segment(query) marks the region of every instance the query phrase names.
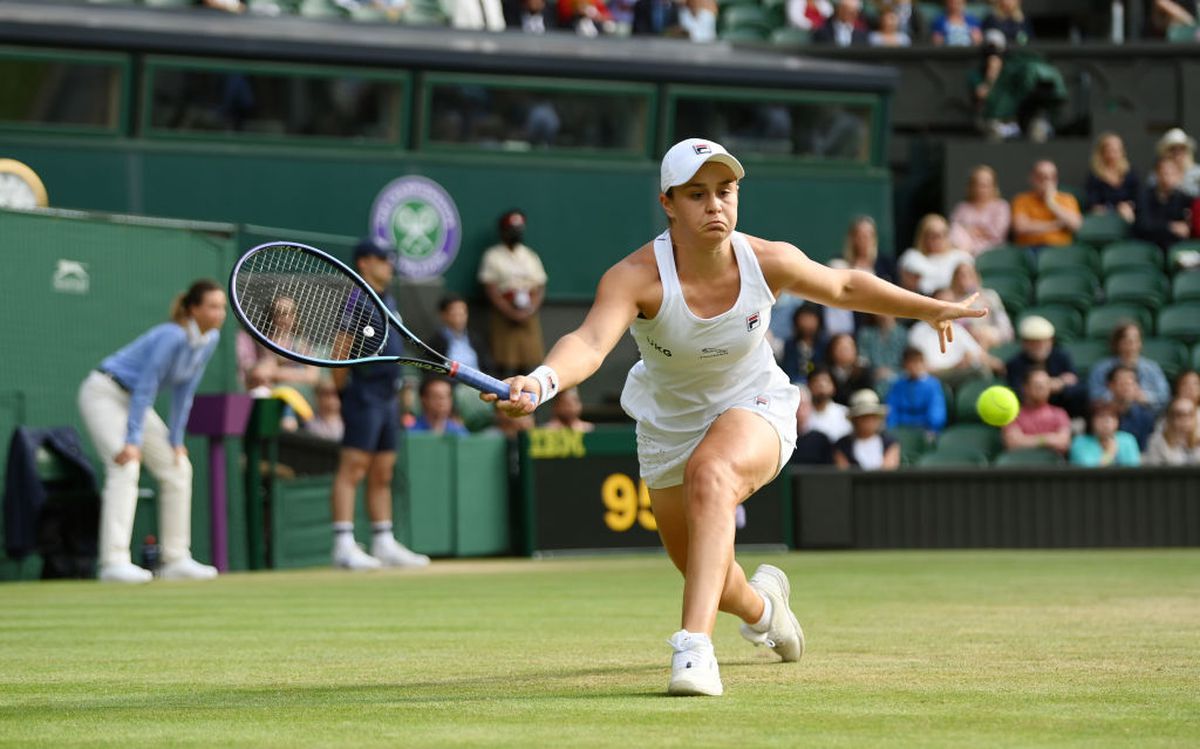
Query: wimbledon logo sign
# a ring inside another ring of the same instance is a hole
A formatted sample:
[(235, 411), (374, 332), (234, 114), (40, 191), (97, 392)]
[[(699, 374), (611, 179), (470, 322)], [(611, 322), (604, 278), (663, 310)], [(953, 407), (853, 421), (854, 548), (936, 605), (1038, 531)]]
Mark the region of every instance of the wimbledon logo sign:
[(390, 182), (378, 195), (371, 209), (371, 234), (375, 240), (386, 246), (395, 247), (397, 254), (397, 271), (403, 276), (414, 279), (424, 279), (440, 275), (451, 265), (457, 254), (462, 236), (460, 215), (452, 198), (439, 184), (427, 178), (418, 176), (407, 176)]

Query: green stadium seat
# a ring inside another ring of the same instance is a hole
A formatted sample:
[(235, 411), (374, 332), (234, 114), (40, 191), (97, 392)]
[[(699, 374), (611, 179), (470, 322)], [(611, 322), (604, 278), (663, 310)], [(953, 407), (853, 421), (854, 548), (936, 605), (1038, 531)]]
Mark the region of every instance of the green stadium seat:
[(1085, 335), (1089, 338), (1107, 339), (1113, 329), (1118, 323), (1128, 320), (1136, 321), (1146, 337), (1153, 331), (1153, 318), (1149, 310), (1138, 305), (1128, 304), (1107, 304), (1093, 308), (1088, 312), (1085, 327)]
[(1095, 287), (1093, 281), (1085, 274), (1077, 274), (1073, 272), (1062, 272), (1049, 276), (1039, 277), (1035, 290), (1035, 299), (1038, 305), (1055, 304), (1065, 305), (1084, 312), (1091, 308), (1095, 299)]
[(1003, 449), (1001, 434), (998, 428), (979, 423), (963, 423), (950, 426), (938, 437), (937, 449), (941, 451), (950, 451), (965, 448), (979, 451), (991, 459)]
[(300, 15), (307, 18), (322, 19), (344, 18), (347, 14), (343, 9), (336, 5), (330, 0), (303, 0), (300, 5), (298, 11)]
[(1158, 333), (1160, 337), (1176, 339), (1191, 344), (1200, 341), (1200, 303), (1191, 302), (1187, 303), (1174, 304), (1161, 310), (1158, 316)]
[(1017, 340), (997, 345), (992, 348), (989, 353), (1001, 360), (1006, 362), (1013, 357), (1017, 355), (1021, 350), (1021, 343)]
[(1064, 271), (1077, 273), (1085, 269), (1090, 271), (1094, 274), (1098, 273), (1100, 266), (1100, 256), (1096, 250), (1086, 245), (1070, 245), (1061, 247), (1045, 247), (1039, 253), (1037, 259), (1037, 275), (1041, 277)]
[(1168, 280), (1159, 271), (1149, 268), (1141, 270), (1121, 270), (1107, 277), (1104, 284), (1105, 298), (1108, 303), (1129, 303), (1136, 304), (1156, 310), (1165, 304), (1167, 300)]
[[(1169, 263), (1169, 267), (1168, 271), (1172, 273), (1182, 269), (1180, 262), (1180, 257), (1185, 257), (1192, 253), (1200, 254), (1200, 239), (1195, 240), (1183, 240), (1172, 245), (1168, 253)], [(1196, 266), (1194, 264), (1190, 264), (1189, 269)]]
[(901, 447), (901, 460), (903, 465), (915, 465), (920, 456), (929, 451), (931, 447), (929, 433), (921, 427), (901, 426), (886, 430), (897, 440)]
[(1077, 371), (1082, 378), (1095, 363), (1111, 355), (1110, 347), (1107, 341), (1086, 338), (1062, 344), (1063, 347), (1070, 356)]
[(1200, 25), (1173, 25), (1168, 28), (1167, 35), (1167, 40), (1172, 43), (1200, 43)]
[(986, 467), (988, 463), (987, 456), (976, 450), (963, 449), (950, 451), (935, 450), (924, 454), (919, 458), (916, 465), (920, 468), (963, 467)]
[(1001, 245), (981, 253), (975, 260), (976, 268), (980, 275), (986, 278), (991, 272), (998, 271), (1016, 272), (1029, 277), (1033, 269), (1029, 251), (1025, 248), (1012, 245)]
[(1189, 351), (1186, 345), (1179, 341), (1167, 338), (1148, 338), (1143, 341), (1142, 355), (1147, 358), (1158, 363), (1169, 380), (1173, 380), (1182, 371), (1188, 366)]
[[(195, 4), (190, 0), (141, 0), (141, 3), (148, 7), (169, 8), (188, 8)], [(108, 4), (112, 4), (112, 0), (107, 0)], [(89, 1), (96, 2), (94, 0)]]
[(1020, 314), (1030, 303), (1032, 287), (1031, 283), (1027, 277), (1015, 274), (1011, 275), (1007, 273), (998, 275), (994, 273), (984, 278), (982, 283), (983, 287), (993, 289), (1000, 297), (1010, 318)]
[(1192, 350), (1190, 360), (1190, 368), (1194, 370), (1200, 371), (1200, 343), (1197, 343)]
[(1200, 271), (1181, 272), (1175, 276), (1172, 285), (1172, 300), (1177, 303), (1182, 302), (1200, 302)]
[(997, 384), (995, 380), (981, 378), (964, 382), (957, 387), (955, 393), (954, 406), (955, 424), (979, 423), (980, 419), (976, 409), (976, 403), (981, 393), (990, 386)]
[(1163, 263), (1163, 253), (1159, 247), (1151, 243), (1140, 240), (1126, 240), (1106, 245), (1101, 254), (1101, 270), (1105, 277), (1122, 270), (1137, 270), (1152, 267), (1161, 270)]
[(1075, 340), (1083, 335), (1084, 327), (1084, 317), (1077, 309), (1060, 305), (1038, 305), (1028, 308), (1020, 315), (1020, 319), (1034, 315), (1044, 317), (1054, 325), (1056, 339), (1061, 342)]
[(770, 40), (773, 45), (784, 47), (801, 47), (808, 46), (811, 42), (811, 32), (806, 29), (801, 29), (788, 26), (774, 29), (771, 33)]
[(720, 38), (731, 43), (760, 43), (768, 41), (768, 31), (767, 27), (752, 26), (740, 26), (742, 27), (730, 28), (720, 33)]
[(998, 467), (1058, 466), (1063, 465), (1066, 461), (1059, 453), (1047, 448), (1032, 448), (1001, 452), (993, 464)]
[(1084, 216), (1082, 226), (1075, 236), (1075, 241), (1098, 248), (1123, 239), (1129, 234), (1129, 224), (1118, 214), (1110, 212), (1101, 214), (1088, 214)]
[(764, 38), (769, 34), (772, 26), (767, 10), (757, 5), (735, 5), (722, 12), (720, 20), (721, 30), (725, 32), (736, 29), (749, 28), (762, 28)]

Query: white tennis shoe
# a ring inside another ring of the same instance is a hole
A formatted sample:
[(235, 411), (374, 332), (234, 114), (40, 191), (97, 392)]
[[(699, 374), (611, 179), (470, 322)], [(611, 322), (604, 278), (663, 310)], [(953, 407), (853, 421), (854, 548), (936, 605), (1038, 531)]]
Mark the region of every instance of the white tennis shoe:
[(756, 645), (765, 645), (773, 650), (786, 662), (798, 661), (804, 652), (805, 642), (803, 631), (796, 617), (790, 608), (790, 584), (785, 572), (771, 565), (764, 564), (759, 566), (749, 581), (749, 585), (771, 602), (772, 613), (766, 630), (761, 632), (744, 622), (739, 629), (743, 637)]
[(431, 560), (428, 556), (414, 552), (397, 541), (391, 535), (380, 535), (372, 542), (371, 555), (385, 567), (410, 568), (418, 568), (428, 566)]
[(99, 571), (98, 578), (100, 582), (107, 582), (129, 584), (141, 584), (150, 582), (153, 578), (152, 572), (131, 563), (102, 565)]
[(668, 687), (668, 694), (675, 696), (721, 696), (723, 692), (723, 685), (720, 678), (719, 669), (711, 640), (707, 635), (690, 633), (686, 630), (679, 630), (668, 641), (673, 650), (671, 678)]
[(163, 565), (159, 571), (159, 577), (164, 580), (209, 580), (218, 577), (218, 571), (215, 567), (200, 563), (189, 556)]
[(356, 544), (346, 544), (342, 546), (335, 546), (332, 556), (334, 567), (355, 571), (364, 571), (377, 569), (382, 566), (382, 561), (368, 554)]

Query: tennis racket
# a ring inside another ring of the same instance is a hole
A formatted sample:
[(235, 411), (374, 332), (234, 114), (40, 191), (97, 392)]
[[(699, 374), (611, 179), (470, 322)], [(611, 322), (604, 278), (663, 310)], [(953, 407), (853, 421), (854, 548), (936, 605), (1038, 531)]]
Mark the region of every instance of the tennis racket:
[[(234, 313), (247, 331), (265, 347), (291, 360), (321, 367), (340, 367), (383, 362), (410, 366), (449, 377), (504, 400), (509, 399), (511, 388), (502, 381), (439, 354), (414, 335), (355, 271), (323, 251), (296, 242), (272, 242), (252, 248), (239, 259), (231, 272), (229, 287)], [(390, 328), (395, 330), (421, 358), (382, 355)], [(280, 318), (281, 308), (289, 313), (286, 324)]]

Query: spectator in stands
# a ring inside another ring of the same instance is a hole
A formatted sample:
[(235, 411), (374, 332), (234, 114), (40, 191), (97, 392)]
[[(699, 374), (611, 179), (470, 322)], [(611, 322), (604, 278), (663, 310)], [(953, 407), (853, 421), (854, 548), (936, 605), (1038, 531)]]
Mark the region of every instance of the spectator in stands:
[(1135, 385), (1140, 383), (1134, 400), (1156, 413), (1164, 407), (1170, 396), (1169, 384), (1159, 364), (1141, 355), (1143, 339), (1139, 326), (1133, 321), (1124, 321), (1115, 326), (1110, 336), (1110, 349), (1114, 355), (1098, 362), (1091, 368), (1088, 383), (1088, 392), (1092, 400), (1110, 400), (1108, 384), (1110, 372), (1121, 365), (1135, 371)]
[(1089, 433), (1076, 436), (1072, 441), (1069, 458), (1071, 464), (1086, 467), (1129, 466), (1140, 466), (1141, 458), (1136, 439), (1132, 435), (1118, 430), (1118, 414), (1114, 404), (1101, 402), (1094, 406), (1089, 422), (1090, 426)]
[(1143, 31), (1143, 37), (1160, 39), (1165, 38), (1172, 27), (1180, 26), (1187, 27), (1195, 26), (1197, 22), (1197, 5), (1196, 0), (1144, 0), (1144, 11), (1145, 23)]
[(833, 12), (833, 7), (829, 0), (787, 0), (786, 7), (786, 16), (788, 24), (793, 27), (810, 31), (814, 31), (822, 27)]
[(314, 417), (303, 423), (303, 431), (331, 441), (340, 442), (344, 434), (344, 424), (341, 413), (341, 404), (338, 392), (332, 381), (327, 379), (323, 379), (316, 385)]
[(475, 337), (468, 331), (469, 309), (465, 300), (457, 294), (448, 293), (439, 300), (438, 307), (441, 325), (429, 340), (431, 348), (450, 359), (482, 371), (491, 371), (492, 368), (485, 349)]
[(1016, 196), (1012, 202), (1013, 230), (1016, 243), (1035, 250), (1045, 247), (1065, 246), (1071, 244), (1075, 234), (1082, 224), (1082, 216), (1076, 197), (1058, 190), (1058, 168), (1051, 160), (1039, 160), (1034, 165), (1030, 174), (1031, 190)]
[(1193, 400), (1186, 398), (1174, 398), (1166, 409), (1164, 417), (1158, 428), (1151, 437), (1144, 456), (1144, 462), (1148, 465), (1200, 465), (1200, 422), (1197, 418), (1197, 407)]
[(673, 0), (636, 0), (633, 11), (633, 21), (632, 34), (637, 35), (647, 35), (660, 36), (678, 33), (679, 19), (679, 5)]
[(558, 4), (558, 27), (573, 30), (579, 35), (586, 37), (594, 37), (604, 34), (610, 34), (616, 32), (615, 24), (604, 0), (560, 0)]
[(826, 344), (826, 338), (822, 329), (823, 317), (821, 306), (811, 303), (804, 303), (793, 313), (793, 331), (791, 336), (784, 344), (781, 367), (794, 383), (805, 382), (813, 368), (820, 363)]
[(581, 399), (577, 388), (570, 388), (567, 390), (560, 392), (552, 403), (552, 417), (542, 427), (546, 429), (563, 429), (587, 433), (594, 431), (595, 427), (594, 423), (582, 419), (583, 408)]
[[(256, 341), (245, 330), (239, 330), (236, 340), (236, 352), (239, 375), (247, 391), (256, 386), (265, 387), (268, 391), (276, 385), (289, 385), (300, 388), (303, 395), (310, 397), (321, 373), (316, 367), (298, 363), (277, 354)], [(271, 339), (286, 348), (302, 353), (311, 353), (311, 349), (298, 329), (297, 320), (297, 306), (295, 300), (287, 296), (278, 296), (272, 302), (269, 322), (266, 331)]]
[(875, 8), (875, 17), (881, 15), (883, 8), (890, 5), (895, 8), (898, 16), (899, 30), (905, 33), (913, 42), (922, 41), (928, 38), (928, 23), (923, 13), (917, 10), (912, 0), (871, 0)]
[(489, 332), (492, 359), (500, 378), (529, 371), (543, 359), (544, 349), (539, 313), (544, 297), (547, 275), (537, 254), (523, 243), (526, 219), (520, 210), (510, 210), (499, 218), (500, 243), (486, 250), (482, 257), (478, 278), (492, 307)]
[(860, 390), (874, 387), (874, 377), (867, 360), (860, 356), (853, 335), (842, 333), (831, 337), (827, 346), (824, 362), (835, 382), (835, 402), (847, 405), (852, 394)]
[(898, 325), (895, 317), (888, 315), (875, 315), (870, 317), (869, 323), (859, 327), (856, 338), (859, 350), (870, 364), (877, 389), (882, 393), (886, 393), (901, 371), (903, 353), (907, 347), (907, 330)]
[(944, 217), (938, 214), (928, 214), (919, 223), (916, 232), (914, 246), (901, 255), (898, 262), (900, 281), (902, 287), (927, 295), (950, 286), (955, 269), (962, 263), (973, 264), (973, 257), (967, 251), (954, 247), (949, 240), (949, 227)]
[(965, 11), (965, 0), (945, 0), (945, 12), (934, 21), (931, 28), (931, 41), (936, 46), (950, 46), (959, 47), (976, 46), (982, 43), (983, 39), (981, 20)]
[(919, 349), (908, 347), (903, 354), (903, 376), (896, 380), (888, 392), (886, 399), (889, 410), (887, 421), (888, 428), (903, 427), (918, 427), (933, 433), (939, 432), (945, 427), (947, 416), (945, 392), (940, 381), (930, 375), (927, 370), (924, 355)]
[(975, 256), (1006, 242), (1011, 224), (1011, 207), (999, 194), (994, 169), (985, 165), (979, 165), (972, 170), (967, 189), (966, 199), (956, 205), (951, 216), (949, 241), (952, 246), (965, 250)]
[(890, 282), (895, 276), (894, 264), (889, 257), (880, 255), (878, 251), (878, 235), (876, 223), (872, 217), (865, 215), (857, 215), (851, 221), (843, 245), (843, 258), (834, 258), (828, 263), (831, 267), (855, 269), (871, 273)]
[(847, 416), (848, 411), (847, 407), (834, 401), (836, 386), (833, 378), (828, 369), (819, 366), (811, 372), (808, 378), (808, 385), (812, 400), (812, 408), (809, 418), (809, 428), (823, 432), (833, 444), (851, 431), (851, 425)]
[[(1003, 362), (985, 351), (965, 327), (958, 323), (953, 324), (951, 337), (955, 345), (942, 352), (937, 331), (926, 323), (917, 322), (909, 330), (909, 345), (921, 351), (930, 372), (941, 381), (955, 385), (970, 379), (990, 376), (992, 372), (1003, 373)], [(934, 298), (945, 301), (956, 298), (947, 288), (933, 293)]]
[(1018, 328), (1021, 350), (1006, 362), (1007, 385), (1017, 392), (1021, 392), (1028, 371), (1035, 367), (1044, 369), (1048, 373), (1050, 390), (1049, 403), (1065, 409), (1071, 416), (1080, 417), (1086, 415), (1089, 404), (1087, 389), (1079, 379), (1069, 353), (1054, 341), (1055, 329), (1052, 323), (1044, 317), (1032, 315), (1023, 319)]
[(1096, 139), (1092, 152), (1090, 163), (1091, 168), (1085, 185), (1086, 195), (1084, 209), (1094, 214), (1113, 212), (1119, 214), (1129, 225), (1134, 223), (1136, 204), (1139, 198), (1139, 181), (1128, 160), (1123, 141), (1115, 132), (1105, 132)]
[[(1180, 190), (1190, 197), (1195, 198), (1200, 197), (1200, 166), (1194, 162), (1196, 141), (1179, 128), (1173, 128), (1163, 135), (1157, 143), (1156, 152), (1158, 157), (1168, 156), (1177, 162), (1181, 176)], [(1150, 177), (1147, 182), (1153, 186), (1155, 178)]]
[(510, 0), (504, 4), (505, 23), (507, 30), (533, 34), (543, 34), (556, 28), (556, 12), (554, 8), (547, 4), (546, 0)]
[(901, 446), (892, 436), (881, 430), (884, 418), (888, 413), (888, 408), (880, 403), (878, 394), (874, 390), (864, 389), (852, 394), (848, 415), (852, 425), (852, 432), (838, 441), (833, 448), (834, 464), (841, 469), (858, 468), (864, 470), (895, 470), (900, 466)]
[(504, 31), (506, 27), (504, 12), (500, 0), (442, 0), (442, 6), (447, 13), (450, 27), (458, 29), (498, 31)]
[(454, 415), (453, 383), (449, 378), (439, 375), (429, 375), (422, 379), (419, 390), (421, 412), (409, 430), (413, 432), (426, 432), (438, 435), (448, 435), (463, 436), (468, 434), (468, 430)]
[(1138, 198), (1134, 236), (1155, 243), (1166, 252), (1173, 244), (1190, 236), (1192, 200), (1179, 189), (1181, 182), (1181, 173), (1177, 162), (1169, 156), (1162, 156), (1156, 162), (1154, 185), (1148, 185), (1142, 190)]
[(1022, 403), (1018, 417), (1001, 431), (1005, 450), (1012, 450), (1043, 447), (1049, 448), (1065, 456), (1070, 448), (1072, 437), (1070, 418), (1065, 410), (1049, 403), (1051, 378), (1044, 368), (1034, 366), (1026, 369)]
[(1021, 0), (995, 0), (993, 7), (983, 22), (982, 27), (984, 32), (995, 29), (1003, 33), (1009, 46), (1025, 46), (1033, 37), (1032, 28), (1021, 7)]
[(833, 461), (832, 454), (832, 443), (825, 433), (812, 427), (810, 423), (812, 408), (811, 395), (806, 385), (797, 385), (799, 392), (799, 401), (796, 414), (797, 422), (797, 437), (796, 448), (790, 460), (790, 464), (817, 465), (831, 465)]
[(246, 11), (246, 5), (239, 0), (194, 0), (194, 5), (221, 11), (233, 13), (242, 13)]
[(679, 26), (692, 42), (705, 43), (716, 41), (717, 6), (715, 0), (683, 0), (682, 5), (679, 10)]
[[(1188, 370), (1181, 373), (1176, 379), (1174, 384), (1173, 395), (1174, 398), (1185, 398), (1193, 402), (1200, 410), (1200, 373), (1193, 370)], [(1197, 435), (1200, 436), (1200, 424), (1198, 424), (1197, 431)]]
[(987, 316), (964, 321), (964, 326), (984, 349), (989, 351), (996, 346), (1013, 341), (1014, 335), (1012, 324), (1001, 297), (994, 289), (982, 287), (978, 274), (973, 264), (963, 262), (955, 269), (950, 288), (955, 298), (963, 299), (978, 293), (979, 299), (975, 306), (989, 310)]
[(825, 44), (833, 44), (840, 47), (866, 45), (869, 41), (867, 28), (861, 17), (861, 0), (835, 0), (833, 14), (824, 25), (815, 31), (812, 38), (814, 42)]
[(913, 44), (909, 34), (901, 28), (900, 15), (895, 3), (886, 3), (879, 9), (879, 28), (868, 35), (868, 43), (874, 47), (909, 47)]
[(1119, 364), (1108, 372), (1106, 384), (1108, 390), (1105, 400), (1116, 406), (1121, 430), (1133, 435), (1137, 441), (1139, 450), (1145, 450), (1154, 427), (1157, 413), (1146, 406), (1141, 401), (1142, 392), (1139, 386), (1137, 372), (1134, 368)]

